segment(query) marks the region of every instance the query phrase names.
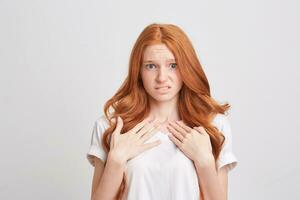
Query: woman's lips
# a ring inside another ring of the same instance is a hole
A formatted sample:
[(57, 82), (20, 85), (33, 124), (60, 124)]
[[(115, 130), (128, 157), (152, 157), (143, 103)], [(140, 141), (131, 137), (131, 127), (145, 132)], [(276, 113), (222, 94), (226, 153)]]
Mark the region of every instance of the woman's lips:
[(165, 86), (161, 86), (154, 88), (157, 89), (165, 88), (169, 88), (171, 87), (167, 85)]
[(171, 87), (169, 86), (165, 86), (163, 87), (159, 87), (155, 89), (158, 90), (160, 92), (168, 92)]
[(170, 86), (166, 86), (162, 87), (159, 87), (155, 89), (166, 89), (164, 88), (168, 89), (169, 87)]

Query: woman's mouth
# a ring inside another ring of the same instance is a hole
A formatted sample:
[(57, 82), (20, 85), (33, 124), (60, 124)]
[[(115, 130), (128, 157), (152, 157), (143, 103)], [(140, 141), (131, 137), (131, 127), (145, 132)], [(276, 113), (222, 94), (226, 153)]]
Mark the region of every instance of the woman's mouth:
[(160, 87), (154, 88), (160, 92), (168, 92), (171, 87), (169, 86), (162, 86), (164, 87)]

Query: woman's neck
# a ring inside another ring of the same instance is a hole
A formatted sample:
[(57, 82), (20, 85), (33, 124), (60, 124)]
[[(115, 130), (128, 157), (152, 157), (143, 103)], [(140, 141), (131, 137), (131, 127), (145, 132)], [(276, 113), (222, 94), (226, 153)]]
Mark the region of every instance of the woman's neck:
[(175, 99), (173, 99), (169, 101), (160, 102), (156, 101), (150, 101), (150, 112), (149, 116), (157, 118), (160, 122), (162, 122), (166, 120), (171, 121), (175, 121), (180, 120), (180, 118), (178, 108), (177, 99), (173, 98)]

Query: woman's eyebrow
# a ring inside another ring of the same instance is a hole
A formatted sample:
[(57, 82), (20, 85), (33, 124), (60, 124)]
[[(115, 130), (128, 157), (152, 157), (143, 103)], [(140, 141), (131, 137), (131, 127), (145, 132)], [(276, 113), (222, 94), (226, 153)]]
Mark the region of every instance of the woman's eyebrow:
[[(147, 60), (142, 62), (146, 63), (151, 62), (157, 62), (154, 60)], [(170, 59), (166, 60), (167, 62), (174, 61), (176, 60), (174, 59)]]

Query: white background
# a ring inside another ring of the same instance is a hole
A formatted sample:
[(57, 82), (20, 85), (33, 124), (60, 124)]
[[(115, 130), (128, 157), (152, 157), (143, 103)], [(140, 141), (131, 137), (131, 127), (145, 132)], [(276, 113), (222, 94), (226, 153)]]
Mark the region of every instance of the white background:
[(78, 200), (89, 199), (93, 170), (86, 158), (94, 121), (102, 114), (104, 104), (117, 90), (126, 76), (130, 51), (137, 37), (144, 27), (153, 22), (166, 23), (173, 23), (181, 27), (191, 39), (210, 83), (212, 96), (221, 103), (229, 102), (232, 107), (229, 113), (233, 137), (233, 150), (239, 161), (238, 165), (229, 175), (229, 199), (233, 200), (300, 199), (299, 184), (300, 179), (298, 150), (300, 137), (298, 128), (300, 95), (299, 86), (299, 53), (300, 49), (299, 4), (296, 0), (258, 0), (244, 1), (238, 0), (216, 1), (131, 1), (53, 0), (49, 1), (25, 0), (0, 0), (0, 118), (0, 199), (26, 199), (43, 200), (63, 199)]

